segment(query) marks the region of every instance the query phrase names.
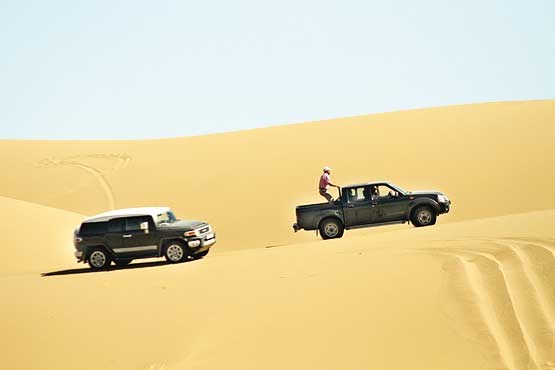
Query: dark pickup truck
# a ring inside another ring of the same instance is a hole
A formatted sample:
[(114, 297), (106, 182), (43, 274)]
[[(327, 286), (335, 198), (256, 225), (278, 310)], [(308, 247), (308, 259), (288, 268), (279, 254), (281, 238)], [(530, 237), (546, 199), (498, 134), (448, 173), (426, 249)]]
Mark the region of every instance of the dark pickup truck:
[(404, 223), (410, 221), (416, 227), (435, 225), (437, 215), (450, 212), (451, 202), (443, 193), (436, 191), (428, 191), (408, 192), (389, 182), (382, 181), (350, 185), (339, 189), (339, 198), (332, 203), (324, 203), (296, 206), (296, 217), (297, 221), (293, 226), (295, 232), (302, 229), (307, 230), (319, 230), (322, 239), (342, 238), (345, 229), (351, 229)]

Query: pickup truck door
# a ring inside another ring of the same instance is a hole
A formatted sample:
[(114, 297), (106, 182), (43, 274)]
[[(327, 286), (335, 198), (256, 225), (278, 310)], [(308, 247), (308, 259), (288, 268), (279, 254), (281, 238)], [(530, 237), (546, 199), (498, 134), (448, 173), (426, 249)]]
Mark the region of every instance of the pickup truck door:
[(345, 222), (345, 226), (348, 227), (363, 225), (373, 223), (375, 216), (375, 207), (370, 199), (366, 199), (364, 196), (364, 190), (363, 186), (358, 188), (345, 189), (343, 197), (344, 198), (343, 205), (343, 209)]
[[(124, 226), (124, 231), (122, 236), (123, 240), (123, 248), (120, 249), (118, 255), (122, 257), (133, 256), (139, 257), (150, 256), (156, 256), (158, 253), (158, 246), (155, 228), (151, 217), (145, 216), (138, 217), (130, 217), (125, 219)], [(140, 223), (148, 222), (149, 226), (149, 230), (141, 230)]]
[(408, 202), (405, 196), (396, 197), (382, 196), (377, 199), (375, 206), (375, 222), (401, 221), (401, 220), (405, 219), (408, 206)]

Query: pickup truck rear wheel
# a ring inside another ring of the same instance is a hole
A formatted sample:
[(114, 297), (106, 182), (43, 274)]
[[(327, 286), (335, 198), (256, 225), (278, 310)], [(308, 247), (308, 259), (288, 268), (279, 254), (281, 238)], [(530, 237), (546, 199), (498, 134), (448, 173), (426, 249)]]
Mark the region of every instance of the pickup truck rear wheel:
[(436, 213), (431, 207), (427, 206), (421, 206), (413, 210), (411, 214), (411, 220), (412, 224), (416, 227), (430, 226), (436, 224)]
[(88, 262), (90, 267), (94, 270), (102, 270), (108, 268), (110, 265), (111, 261), (110, 257), (104, 249), (100, 248), (94, 248), (91, 252), (88, 258)]
[(327, 239), (340, 238), (343, 236), (344, 230), (343, 224), (339, 220), (335, 218), (328, 218), (321, 221), (319, 228), (320, 234), (323, 240)]
[(182, 242), (178, 241), (170, 241), (166, 246), (164, 251), (164, 255), (167, 261), (171, 263), (178, 263), (184, 261), (187, 257), (189, 253), (187, 249)]

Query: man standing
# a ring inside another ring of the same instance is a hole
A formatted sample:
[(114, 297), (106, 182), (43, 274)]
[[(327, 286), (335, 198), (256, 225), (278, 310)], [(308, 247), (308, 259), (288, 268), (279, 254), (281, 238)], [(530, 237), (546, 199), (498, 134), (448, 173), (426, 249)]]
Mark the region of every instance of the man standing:
[(328, 185), (329, 186), (339, 188), (339, 186), (332, 184), (331, 181), (330, 174), (332, 170), (328, 167), (327, 166), (323, 168), (323, 173), (319, 181), (319, 194), (326, 198), (329, 203), (333, 205), (333, 199), (332, 195), (327, 192)]

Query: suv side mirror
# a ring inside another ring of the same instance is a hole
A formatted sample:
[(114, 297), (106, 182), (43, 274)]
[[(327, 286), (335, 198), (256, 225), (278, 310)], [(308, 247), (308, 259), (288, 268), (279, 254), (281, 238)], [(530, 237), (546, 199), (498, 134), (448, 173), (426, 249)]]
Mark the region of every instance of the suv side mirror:
[(149, 226), (148, 222), (143, 222), (141, 223), (140, 224), (140, 229), (144, 231), (146, 233), (150, 232), (149, 231)]

